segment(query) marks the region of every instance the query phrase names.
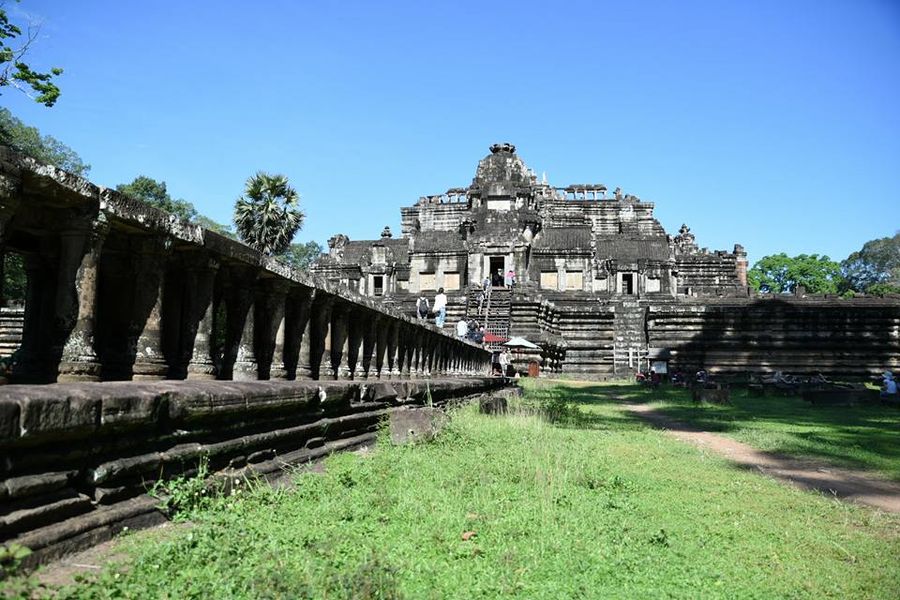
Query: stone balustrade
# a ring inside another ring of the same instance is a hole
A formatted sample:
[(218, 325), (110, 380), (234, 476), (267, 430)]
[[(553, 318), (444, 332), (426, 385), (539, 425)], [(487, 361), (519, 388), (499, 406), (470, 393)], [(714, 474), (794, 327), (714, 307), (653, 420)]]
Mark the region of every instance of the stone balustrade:
[(14, 383), (181, 379), (285, 380), (304, 379), (377, 379), (481, 375), (489, 371), (490, 354), (477, 346), (410, 319), (377, 302), (291, 268), (240, 243), (62, 171), (0, 148), (0, 251), (22, 254), (28, 280), (22, 343), (13, 376)]

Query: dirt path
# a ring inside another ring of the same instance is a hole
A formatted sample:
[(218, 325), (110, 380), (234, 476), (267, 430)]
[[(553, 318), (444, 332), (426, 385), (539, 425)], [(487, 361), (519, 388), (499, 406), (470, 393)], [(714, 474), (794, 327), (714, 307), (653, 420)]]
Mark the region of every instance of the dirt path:
[(672, 419), (647, 404), (622, 404), (625, 409), (682, 441), (688, 442), (723, 456), (743, 468), (756, 471), (806, 490), (816, 490), (846, 500), (877, 508), (889, 512), (900, 513), (900, 483), (882, 479), (865, 472), (835, 467), (826, 463), (774, 454), (757, 450), (748, 445), (723, 436), (704, 431), (685, 423)]

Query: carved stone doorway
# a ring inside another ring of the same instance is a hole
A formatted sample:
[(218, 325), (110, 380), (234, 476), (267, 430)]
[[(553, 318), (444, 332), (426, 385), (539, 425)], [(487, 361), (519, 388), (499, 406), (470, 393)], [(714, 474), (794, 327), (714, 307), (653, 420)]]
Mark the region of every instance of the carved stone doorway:
[[(492, 285), (497, 286), (505, 285), (503, 279), (505, 272), (505, 256), (489, 256), (489, 269)], [(499, 272), (499, 282), (498, 279), (498, 270)]]

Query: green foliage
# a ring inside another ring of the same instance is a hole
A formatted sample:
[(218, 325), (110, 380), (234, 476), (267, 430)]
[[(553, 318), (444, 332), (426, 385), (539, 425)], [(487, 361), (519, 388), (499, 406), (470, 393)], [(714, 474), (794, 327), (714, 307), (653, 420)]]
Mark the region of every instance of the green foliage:
[(199, 225), (211, 231), (232, 239), (237, 239), (236, 235), (229, 225), (219, 223), (203, 215), (199, 215), (193, 220)]
[(323, 253), (323, 249), (321, 245), (314, 241), (310, 241), (304, 244), (292, 243), (284, 252), (276, 255), (282, 260), (296, 269), (303, 271), (308, 270), (311, 264)]
[(199, 214), (194, 205), (188, 201), (181, 199), (173, 199), (167, 190), (166, 183), (140, 174), (129, 184), (120, 184), (116, 187), (117, 191), (144, 202), (154, 207), (172, 214), (180, 219), (193, 222), (217, 233), (234, 239), (235, 235), (227, 225), (223, 225), (203, 215)]
[(1, 581), (18, 570), (22, 560), (33, 553), (30, 549), (17, 543), (13, 542), (7, 545), (0, 545), (0, 581)]
[(524, 401), (538, 407), (561, 396), (595, 418), (598, 429), (551, 424), (536, 415), (482, 416), (471, 406), (455, 412), (449, 426), (433, 443), (413, 446), (380, 446), (366, 455), (340, 454), (326, 460), (324, 473), (298, 473), (291, 490), (262, 487), (236, 497), (221, 498), (196, 515), (193, 526), (166, 539), (134, 537), (128, 540), (130, 561), (101, 573), (95, 581), (61, 591), (57, 598), (549, 598), (893, 598), (900, 583), (895, 557), (900, 553), (900, 517), (840, 503), (783, 485), (678, 441), (626, 414), (606, 386), (539, 385), (528, 387)]
[(50, 135), (42, 135), (38, 129), (27, 125), (17, 118), (7, 108), (0, 108), (0, 144), (6, 145), (23, 154), (44, 163), (50, 164), (76, 175), (86, 177), (91, 167), (84, 163), (77, 153), (69, 147)]
[(4, 302), (24, 303), (26, 295), (27, 277), (24, 266), (24, 258), (19, 254), (11, 252), (3, 255), (3, 281), (2, 298)]
[(286, 176), (258, 172), (246, 181), (245, 194), (236, 201), (234, 213), (234, 221), (240, 240), (266, 255), (278, 255), (287, 251), (295, 234), (300, 230), (305, 215), (298, 207), (299, 195), (289, 184)]
[(166, 184), (146, 176), (140, 175), (130, 183), (116, 186), (116, 190), (135, 199), (140, 200), (154, 207), (175, 215), (180, 219), (193, 222), (199, 215), (193, 204), (182, 199), (173, 199), (167, 191)]
[(826, 256), (802, 254), (791, 258), (784, 253), (762, 257), (748, 272), (748, 281), (753, 288), (764, 293), (789, 293), (794, 291), (797, 286), (802, 286), (810, 293), (837, 293), (842, 282), (840, 265)]
[(877, 283), (869, 285), (865, 289), (865, 294), (877, 295), (900, 294), (900, 285), (884, 282), (882, 283)]
[(841, 262), (841, 268), (843, 276), (846, 282), (845, 287), (849, 290), (874, 294), (900, 293), (900, 231), (893, 236), (867, 241), (860, 250), (850, 254), (848, 258)]
[(148, 494), (160, 500), (159, 508), (169, 516), (178, 519), (188, 518), (199, 511), (210, 507), (217, 494), (217, 490), (207, 481), (209, 475), (207, 458), (205, 456), (199, 463), (196, 473), (189, 475), (183, 475), (170, 479), (161, 479), (154, 483)]
[(0, 3), (0, 88), (7, 86), (15, 87), (31, 97), (28, 88), (38, 95), (32, 98), (37, 102), (49, 107), (53, 106), (61, 93), (57, 85), (53, 82), (53, 78), (63, 74), (62, 68), (51, 68), (49, 72), (36, 71), (23, 61), (24, 56), (37, 35), (37, 30), (29, 28), (24, 40), (16, 39), (23, 35), (23, 31), (17, 26), (9, 22), (8, 15)]

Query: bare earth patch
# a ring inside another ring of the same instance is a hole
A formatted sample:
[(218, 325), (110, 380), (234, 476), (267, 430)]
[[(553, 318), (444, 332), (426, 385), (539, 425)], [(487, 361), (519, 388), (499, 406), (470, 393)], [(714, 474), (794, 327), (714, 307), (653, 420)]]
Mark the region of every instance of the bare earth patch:
[(743, 468), (757, 471), (802, 489), (819, 491), (841, 499), (877, 508), (891, 513), (900, 513), (900, 484), (880, 478), (870, 473), (843, 468), (838, 468), (823, 462), (790, 457), (757, 450), (748, 445), (720, 435), (700, 430), (688, 424), (672, 419), (647, 404), (622, 404), (625, 409), (682, 441), (688, 442), (723, 456)]

